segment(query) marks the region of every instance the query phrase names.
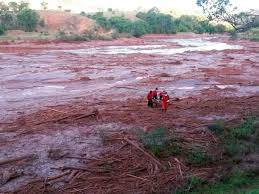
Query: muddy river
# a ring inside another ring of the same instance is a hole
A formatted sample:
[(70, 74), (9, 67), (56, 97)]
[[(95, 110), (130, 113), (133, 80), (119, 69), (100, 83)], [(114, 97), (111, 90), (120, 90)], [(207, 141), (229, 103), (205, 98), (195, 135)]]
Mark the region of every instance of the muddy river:
[[(243, 42), (224, 42), (224, 38), (210, 37), (196, 37), (182, 38), (170, 37), (144, 38), (140, 41), (122, 40), (94, 45), (93, 43), (70, 44), (66, 43), (53, 44), (25, 43), (4, 45), (0, 50), (0, 82), (1, 90), (0, 97), (1, 121), (3, 121), (45, 106), (56, 104), (63, 104), (77, 97), (102, 98), (110, 94), (113, 100), (131, 98), (137, 98), (145, 95), (146, 91), (155, 87), (165, 88), (173, 95), (179, 97), (191, 95), (214, 85), (220, 89), (231, 88), (236, 90), (235, 95), (244, 95), (251, 93), (259, 92), (259, 85), (247, 83), (247, 81), (258, 81), (258, 71), (257, 64), (259, 55), (257, 51), (251, 53)], [(222, 75), (215, 73), (228, 68), (243, 70), (237, 74), (229, 73), (234, 82), (222, 83)], [(216, 72), (211, 75), (205, 75), (207, 70)], [(246, 82), (241, 84), (236, 81), (241, 79)], [(244, 66), (247, 62), (252, 66)]]

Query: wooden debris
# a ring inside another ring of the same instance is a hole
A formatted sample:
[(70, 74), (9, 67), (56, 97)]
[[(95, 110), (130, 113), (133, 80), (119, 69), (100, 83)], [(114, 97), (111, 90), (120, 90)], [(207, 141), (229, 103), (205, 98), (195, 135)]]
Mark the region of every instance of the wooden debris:
[(160, 162), (156, 159), (154, 159), (156, 158), (141, 148), (136, 144), (130, 140), (126, 138), (124, 138), (125, 141), (132, 145), (136, 148), (142, 152), (147, 156), (158, 165), (163, 168), (165, 168), (163, 164), (160, 163), (162, 162)]
[(15, 158), (8, 159), (0, 161), (0, 166), (3, 165), (15, 162), (26, 160), (30, 160), (36, 157), (35, 156), (34, 154), (29, 154), (31, 155), (27, 155)]

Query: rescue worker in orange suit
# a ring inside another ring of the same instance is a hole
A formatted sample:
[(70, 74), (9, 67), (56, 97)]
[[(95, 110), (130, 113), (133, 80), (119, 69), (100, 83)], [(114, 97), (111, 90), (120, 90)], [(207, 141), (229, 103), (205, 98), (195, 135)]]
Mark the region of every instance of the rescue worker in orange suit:
[(162, 112), (166, 112), (168, 107), (169, 101), (169, 97), (166, 92), (162, 97)]
[(153, 107), (153, 93), (154, 92), (150, 91), (147, 96), (148, 106)]
[(160, 92), (159, 97), (161, 102), (162, 100), (162, 99), (166, 92), (163, 90), (164, 91)]

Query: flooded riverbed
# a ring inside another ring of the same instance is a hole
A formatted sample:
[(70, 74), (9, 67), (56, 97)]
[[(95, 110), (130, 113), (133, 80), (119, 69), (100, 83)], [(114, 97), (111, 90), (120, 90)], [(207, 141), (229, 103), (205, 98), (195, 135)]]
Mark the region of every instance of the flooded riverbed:
[[(146, 91), (155, 87), (161, 87), (165, 88), (174, 95), (180, 97), (193, 94), (210, 87), (210, 85), (222, 84), (217, 74), (206, 77), (206, 72), (204, 72), (207, 68), (220, 69), (227, 67), (242, 68), (243, 62), (253, 57), (254, 59), (258, 58), (258, 53), (247, 53), (245, 45), (233, 44), (212, 40), (212, 38), (200, 38), (180, 39), (172, 37), (168, 37), (150, 41), (147, 37), (143, 39), (142, 44), (134, 45), (123, 45), (117, 46), (115, 41), (114, 45), (105, 46), (89, 47), (87, 43), (81, 45), (79, 50), (76, 45), (74, 50), (71, 45), (66, 50), (66, 44), (61, 44), (52, 49), (40, 49), (34, 50), (33, 44), (31, 51), (29, 46), (25, 51), (23, 44), (15, 46), (16, 48), (15, 52), (11, 52), (5, 53), (5, 49), (1, 49), (0, 62), (0, 84), (1, 90), (0, 99), (1, 117), (1, 121), (15, 116), (20, 112), (28, 112), (41, 106), (63, 103), (71, 100), (76, 97), (87, 96), (91, 99), (95, 96), (102, 97), (106, 96), (107, 92), (112, 93), (114, 100), (118, 95), (121, 98), (137, 98), (145, 96)], [(230, 85), (240, 92), (235, 95), (244, 95), (248, 93), (259, 92), (258, 86), (253, 85), (245, 89), (245, 84), (241, 85), (238, 83), (234, 82), (230, 84), (226, 84), (226, 88)], [(126, 90), (116, 88), (117, 87), (128, 86), (135, 87), (136, 90), (127, 91), (128, 95), (125, 95)], [(241, 79), (245, 79), (248, 76), (243, 76), (242, 72), (237, 76)], [(249, 77), (258, 73), (251, 70)], [(193, 82), (183, 81), (191, 78), (194, 80)], [(236, 53), (236, 56), (230, 56), (231, 53)], [(252, 60), (250, 65), (256, 65)], [(247, 65), (245, 68), (251, 68)]]

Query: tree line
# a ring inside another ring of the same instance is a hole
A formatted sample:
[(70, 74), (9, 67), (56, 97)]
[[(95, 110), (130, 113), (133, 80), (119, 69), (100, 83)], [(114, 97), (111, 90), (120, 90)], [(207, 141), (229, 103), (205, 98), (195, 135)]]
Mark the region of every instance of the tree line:
[(116, 29), (120, 33), (128, 33), (136, 37), (138, 37), (148, 33), (161, 34), (161, 33), (166, 34), (173, 34), (179, 32), (211, 33), (222, 33), (226, 31), (226, 27), (221, 24), (213, 24), (207, 19), (201, 19), (195, 16), (184, 15), (179, 18), (176, 18), (168, 14), (161, 13), (157, 8), (153, 8), (146, 12), (139, 12), (136, 14), (137, 20), (133, 21), (123, 16), (119, 16), (105, 17), (103, 12), (98, 12), (91, 15), (87, 15), (83, 12), (80, 14), (95, 20), (97, 24), (107, 30)]
[[(22, 1), (18, 3), (16, 2), (9, 2), (8, 4), (2, 1), (0, 3), (0, 35), (4, 34), (6, 30), (22, 30), (31, 32), (31, 31), (35, 30), (36, 27), (39, 22), (39, 17), (37, 13), (29, 7), (29, 3)], [(40, 25), (44, 25), (42, 21)]]

